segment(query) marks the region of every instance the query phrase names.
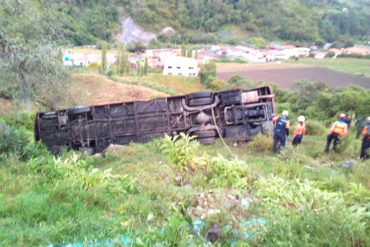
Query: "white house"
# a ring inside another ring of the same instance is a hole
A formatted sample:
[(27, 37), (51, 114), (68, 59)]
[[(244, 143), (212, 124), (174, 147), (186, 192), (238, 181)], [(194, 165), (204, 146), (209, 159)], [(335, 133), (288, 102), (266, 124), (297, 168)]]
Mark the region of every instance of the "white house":
[(174, 75), (193, 76), (197, 76), (199, 71), (199, 70), (196, 59), (185, 57), (174, 56), (172, 57), (168, 57), (164, 58), (164, 65), (163, 74), (168, 75)]
[[(102, 56), (100, 51), (88, 52), (74, 52), (64, 51), (63, 54), (63, 64), (66, 66), (87, 66), (92, 63), (96, 63), (100, 64)], [(110, 52), (108, 53), (107, 54), (107, 60), (108, 66), (115, 63), (117, 59), (115, 53)]]

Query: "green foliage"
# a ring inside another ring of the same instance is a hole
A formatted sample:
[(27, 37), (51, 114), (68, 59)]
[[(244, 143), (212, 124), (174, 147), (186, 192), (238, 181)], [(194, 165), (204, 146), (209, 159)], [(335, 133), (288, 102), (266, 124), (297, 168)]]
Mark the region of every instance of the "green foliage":
[[(257, 47), (263, 47), (265, 39), (278, 38), (284, 40), (303, 42), (312, 42), (318, 40), (324, 40), (330, 42), (340, 39), (351, 40), (347, 37), (367, 40), (365, 39), (369, 34), (369, 7), (365, 2), (359, 1), (349, 4), (345, 1), (319, 1), (319, 4), (311, 4), (312, 1), (282, 0), (276, 1), (258, 0), (240, 1), (208, 1), (204, 0), (182, 1), (153, 1), (141, 2), (121, 0), (117, 1), (94, 1), (90, 0), (84, 1), (42, 1), (30, 0), (37, 7), (35, 12), (53, 11), (55, 17), (63, 28), (60, 33), (70, 42), (76, 45), (92, 44), (100, 40), (110, 41), (120, 25), (121, 9), (146, 29), (159, 33), (164, 26), (172, 26), (176, 31), (175, 35), (161, 35), (157, 38), (163, 42), (182, 43), (218, 43), (217, 33), (222, 33), (225, 25), (234, 25), (244, 32), (244, 36), (251, 35), (250, 42)], [(228, 35), (219, 35), (224, 42), (237, 43), (239, 38), (229, 33)], [(262, 33), (265, 37), (259, 37)], [(348, 41), (343, 43), (348, 45)], [(346, 11), (342, 11), (345, 7)]]
[(274, 88), (275, 96), (275, 100), (280, 103), (277, 106), (277, 113), (284, 109), (292, 111), (297, 115), (303, 115), (310, 118), (314, 118), (322, 120), (328, 120), (337, 117), (338, 114), (343, 112), (348, 113), (354, 113), (357, 115), (366, 115), (366, 109), (369, 109), (370, 105), (369, 101), (370, 95), (370, 90), (358, 87), (359, 86), (351, 86), (335, 89), (330, 89), (321, 83), (312, 83), (305, 81), (301, 81), (293, 84), (293, 92), (290, 92)]
[[(328, 192), (320, 190), (315, 182), (292, 180), (288, 181), (277, 177), (269, 177), (258, 180), (255, 185), (259, 188), (257, 194), (260, 199), (259, 207), (265, 207), (269, 223), (265, 229), (249, 229), (256, 234), (256, 245), (259, 239), (263, 240), (265, 246), (284, 246), (288, 244), (299, 246), (310, 244), (317, 245), (347, 246), (355, 242), (359, 245), (363, 245), (366, 241), (368, 231), (366, 225), (367, 216), (365, 207), (359, 206), (348, 206), (344, 205), (344, 199), (341, 193)], [(338, 231), (342, 234), (337, 235)]]
[(261, 155), (267, 152), (271, 152), (272, 148), (271, 136), (261, 135), (263, 134), (259, 134), (252, 139), (254, 140), (248, 143), (248, 148), (250, 148), (254, 150), (254, 151), (257, 155)]
[(347, 57), (352, 58), (369, 59), (370, 59), (370, 55), (365, 55), (353, 53), (349, 54), (343, 53), (338, 56), (339, 57), (343, 57), (343, 58)]
[(181, 134), (172, 138), (167, 135), (164, 137), (162, 145), (161, 143), (160, 149), (165, 153), (169, 154), (170, 159), (173, 164), (180, 170), (186, 168), (186, 166), (192, 163), (197, 149), (199, 147), (199, 143), (193, 141), (195, 137), (193, 136), (187, 136), (183, 133), (179, 133)]
[(107, 59), (107, 54), (108, 46), (107, 42), (103, 42), (102, 47), (101, 54), (101, 58), (100, 73), (102, 74), (106, 74), (108, 68)]
[(217, 90), (217, 91), (221, 90), (225, 87), (226, 83), (224, 80), (218, 79), (213, 81), (212, 81), (210, 85), (210, 88), (214, 89), (212, 90)]
[(229, 80), (225, 86), (225, 89), (242, 88), (252, 88), (257, 86), (258, 84), (252, 81), (240, 76), (233, 76), (233, 77), (229, 79)]
[(64, 86), (66, 82), (66, 73), (60, 59), (57, 46), (60, 41), (60, 27), (54, 16), (55, 12), (53, 10), (40, 12), (33, 4), (28, 1), (21, 1), (3, 0), (0, 9), (0, 24), (1, 28), (0, 39), (0, 91), (9, 98), (16, 99), (20, 105), (30, 111), (32, 101), (36, 102), (44, 107), (53, 108), (59, 103), (63, 101)]
[(7, 153), (14, 152), (20, 152), (26, 144), (28, 141), (28, 136), (26, 133), (24, 128), (20, 129), (16, 129), (4, 123), (0, 123), (0, 153), (6, 155)]
[(307, 135), (311, 135), (324, 136), (326, 133), (327, 135), (328, 130), (322, 123), (316, 120), (309, 120), (305, 122), (306, 128), (306, 133)]
[(260, 37), (252, 37), (249, 39), (251, 43), (252, 43), (254, 47), (259, 48), (265, 48), (266, 44), (266, 40), (264, 38)]
[(325, 56), (325, 58), (333, 58), (335, 55), (335, 53), (331, 51), (329, 51)]
[(198, 75), (200, 79), (201, 84), (205, 87), (208, 88), (212, 88), (211, 82), (212, 83), (217, 77), (216, 70), (216, 66), (214, 62), (211, 61), (203, 66), (200, 71)]
[(121, 45), (118, 47), (117, 58), (116, 73), (120, 76), (125, 75), (123, 74), (128, 74), (130, 69), (130, 63), (128, 59), (128, 53), (125, 48), (125, 47)]
[(186, 49), (184, 44), (182, 44), (181, 47), (181, 56), (185, 57), (186, 55)]
[(217, 63), (240, 63), (245, 64), (248, 62), (242, 59), (238, 58), (237, 58), (230, 60), (232, 59), (222, 58), (220, 59), (214, 59), (213, 61)]
[(148, 73), (149, 66), (148, 63), (148, 59), (146, 56), (144, 63), (143, 71), (143, 75), (147, 75)]
[(203, 156), (198, 162), (205, 165), (207, 172), (207, 177), (210, 184), (217, 188), (222, 187), (231, 187), (241, 189), (245, 189), (249, 187), (252, 180), (252, 175), (248, 168), (243, 161), (237, 159), (229, 160), (221, 155), (217, 155), (219, 156), (211, 157)]

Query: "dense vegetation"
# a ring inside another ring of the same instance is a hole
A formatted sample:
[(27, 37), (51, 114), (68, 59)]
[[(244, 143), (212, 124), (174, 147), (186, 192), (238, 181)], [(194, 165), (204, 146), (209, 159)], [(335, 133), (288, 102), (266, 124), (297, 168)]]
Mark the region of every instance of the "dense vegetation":
[[(56, 158), (48, 152), (43, 144), (32, 142), (33, 114), (4, 115), (0, 120), (0, 216), (3, 220), (0, 225), (0, 246), (46, 246), (53, 243), (57, 246), (65, 246), (69, 243), (91, 246), (191, 246), (209, 246), (206, 237), (208, 231), (217, 224), (221, 227), (221, 238), (214, 246), (366, 246), (369, 241), (369, 161), (358, 160), (361, 141), (354, 138), (356, 130), (352, 125), (349, 135), (340, 146), (339, 152), (326, 154), (324, 150), (327, 130), (339, 111), (359, 115), (368, 114), (370, 91), (362, 88), (350, 87), (331, 90), (323, 86), (299, 81), (291, 92), (275, 87), (277, 110), (289, 109), (292, 124), (300, 113), (307, 117), (307, 133), (301, 146), (294, 148), (290, 145), (279, 154), (272, 153), (272, 136), (257, 136), (252, 142), (235, 144), (228, 141), (232, 154), (227, 152), (220, 140), (214, 146), (203, 146), (183, 135), (175, 142), (168, 137), (145, 144), (131, 144), (98, 157), (66, 151)], [(235, 76), (225, 86), (225, 90), (229, 87), (249, 87), (257, 84)], [(349, 159), (353, 168), (345, 168), (340, 165)], [(182, 85), (194, 85), (183, 80)]]
[(369, 20), (370, 7), (368, 1), (364, 0), (358, 1), (347, 1), (333, 0), (329, 1), (295, 0), (282, 0), (276, 1), (262, 0), (250, 0), (228, 1), (213, 0), (209, 1), (201, 0), (173, 1), (174, 0), (158, 1), (154, 0), (142, 1), (116, 0), (105, 1), (99, 0), (72, 0), (64, 1), (28, 0), (37, 4), (40, 12), (46, 9), (56, 11), (56, 17), (63, 29), (65, 37), (73, 44), (78, 45), (95, 43), (99, 40), (109, 40), (118, 27), (120, 16), (129, 15), (147, 30), (159, 32), (163, 27), (170, 26), (177, 31), (176, 35), (168, 37), (162, 35), (158, 38), (163, 41), (170, 41), (197, 43), (224, 41), (236, 41), (229, 31), (229, 27), (234, 27), (246, 34), (242, 41), (254, 42), (256, 38), (289, 40), (304, 43), (317, 41), (319, 43), (326, 41), (331, 42), (335, 41), (342, 45), (350, 45), (354, 39), (366, 41), (369, 36), (370, 25)]
[(63, 41), (58, 22), (54, 18), (54, 11), (40, 11), (28, 4), (21, 1), (1, 0), (0, 10), (0, 97), (11, 99), (15, 99), (20, 106), (30, 108), (31, 104), (37, 102), (42, 105), (54, 108), (54, 104), (60, 102), (62, 95), (62, 88), (66, 81), (66, 74), (62, 64), (61, 53), (57, 46)]

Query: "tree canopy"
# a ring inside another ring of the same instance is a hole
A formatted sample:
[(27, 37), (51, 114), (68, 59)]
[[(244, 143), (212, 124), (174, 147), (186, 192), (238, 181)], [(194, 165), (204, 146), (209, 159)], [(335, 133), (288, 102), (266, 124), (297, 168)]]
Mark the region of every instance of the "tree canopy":
[[(182, 1), (168, 0), (159, 1), (155, 0), (140, 1), (118, 0), (30, 0), (32, 2), (38, 3), (39, 11), (54, 9), (58, 12), (57, 19), (63, 29), (64, 36), (74, 45), (93, 44), (100, 40), (110, 41), (113, 35), (118, 29), (120, 16), (130, 16), (147, 30), (159, 32), (163, 28), (169, 26), (173, 27), (177, 33), (171, 37), (172, 41), (184, 43), (205, 43), (216, 42), (221, 38), (219, 33), (226, 26), (234, 26), (251, 36), (300, 42), (310, 42), (321, 40), (332, 42), (340, 38), (366, 40), (370, 34), (370, 3), (365, 0), (354, 1), (334, 0), (235, 0), (186, 0)], [(232, 35), (227, 39), (232, 40)]]
[(15, 99), (24, 106), (29, 108), (31, 102), (37, 102), (49, 108), (53, 108), (53, 104), (61, 100), (62, 85), (65, 81), (65, 74), (63, 69), (61, 55), (56, 46), (61, 37), (59, 31), (58, 24), (54, 22), (54, 12), (51, 10), (41, 12), (28, 2), (24, 1), (1, 0), (0, 9), (0, 51), (0, 94), (9, 98)]

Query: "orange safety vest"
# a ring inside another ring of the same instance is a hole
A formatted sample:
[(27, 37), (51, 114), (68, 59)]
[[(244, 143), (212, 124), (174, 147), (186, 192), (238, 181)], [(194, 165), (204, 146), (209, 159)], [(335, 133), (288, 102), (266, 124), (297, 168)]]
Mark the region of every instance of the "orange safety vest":
[(348, 131), (348, 127), (347, 123), (346, 123), (343, 121), (336, 121), (333, 125), (331, 129), (330, 130), (329, 134), (335, 133), (339, 135), (340, 136), (344, 137), (346, 136)]
[(370, 139), (369, 129), (369, 125), (368, 125), (365, 127), (364, 128), (361, 134), (362, 137), (364, 138), (368, 137), (366, 138)]
[(305, 124), (302, 124), (298, 123), (295, 127), (293, 137), (294, 138), (298, 135), (304, 135), (305, 133), (306, 127), (305, 129)]

